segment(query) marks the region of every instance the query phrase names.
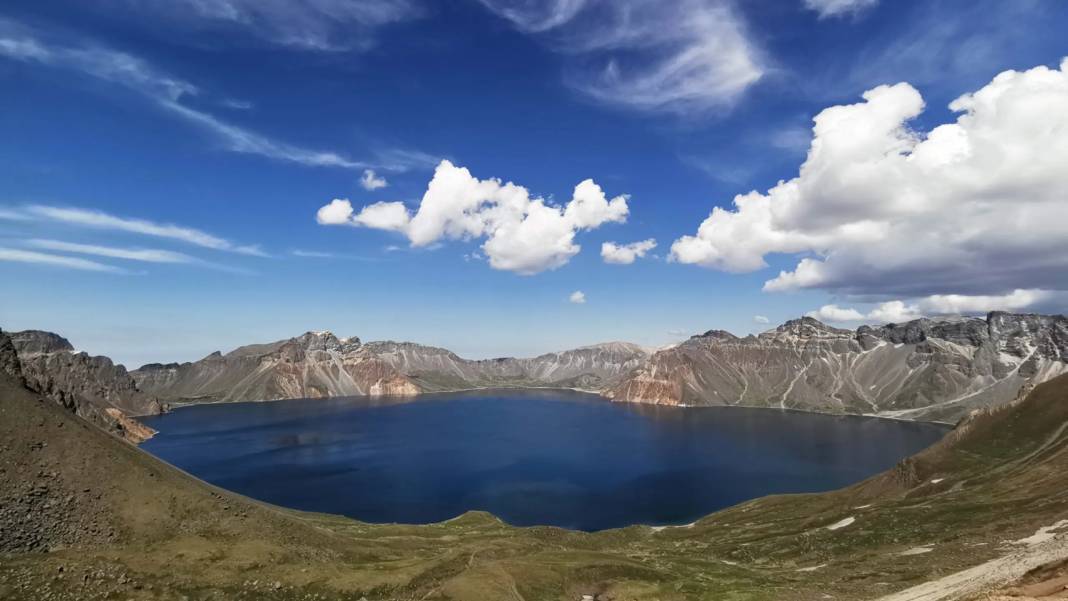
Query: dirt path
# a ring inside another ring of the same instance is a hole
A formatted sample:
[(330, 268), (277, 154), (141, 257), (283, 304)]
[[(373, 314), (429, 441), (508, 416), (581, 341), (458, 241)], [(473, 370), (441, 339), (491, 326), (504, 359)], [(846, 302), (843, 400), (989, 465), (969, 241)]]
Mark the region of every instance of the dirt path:
[(1022, 548), (1009, 554), (974, 567), (894, 594), (882, 597), (877, 601), (945, 601), (965, 598), (1008, 585), (1018, 580), (1031, 570), (1045, 564), (1068, 558), (1068, 533), (1063, 533), (1054, 536), (1040, 543)]

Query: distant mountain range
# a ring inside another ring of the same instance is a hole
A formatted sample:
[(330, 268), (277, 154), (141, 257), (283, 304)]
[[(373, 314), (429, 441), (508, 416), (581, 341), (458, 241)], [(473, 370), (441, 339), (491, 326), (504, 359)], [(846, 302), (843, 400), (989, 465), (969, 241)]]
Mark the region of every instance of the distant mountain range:
[(760, 334), (741, 337), (716, 329), (656, 351), (630, 343), (612, 342), (533, 357), (467, 360), (445, 349), (406, 342), (361, 342), (357, 337), (339, 338), (329, 332), (309, 332), (291, 339), (240, 347), (226, 354), (216, 352), (196, 362), (146, 365), (129, 373), (106, 358), (77, 353), (66, 339), (48, 332), (28, 331), (10, 334), (29, 388), (56, 400), (79, 415), (135, 441), (152, 433), (128, 417), (158, 413), (170, 404), (348, 396), (404, 396), (478, 388), (517, 387), (573, 388), (595, 392), (617, 401), (672, 405), (769, 407), (843, 414), (866, 414), (906, 419), (954, 422), (976, 408), (999, 406), (1019, 397), (1021, 391), (1068, 371), (1068, 317), (994, 312), (985, 318), (920, 319), (906, 323), (846, 330), (831, 327), (811, 318), (796, 319)]
[[(106, 365), (102, 359), (82, 358), (57, 340), (21, 333), (22, 356), (7, 335), (0, 334), (0, 598), (14, 600), (135, 598), (140, 599), (441, 599), (468, 601), (527, 599), (986, 599), (985, 592), (1017, 581), (1021, 585), (1004, 599), (1054, 598), (1064, 589), (1064, 559), (1068, 553), (1065, 488), (1068, 458), (1068, 374), (1043, 384), (1018, 401), (972, 414), (937, 444), (877, 476), (836, 492), (764, 496), (679, 527), (636, 526), (590, 534), (547, 527), (514, 528), (483, 512), (469, 512), (448, 521), (426, 525), (377, 524), (271, 506), (208, 484), (102, 432), (25, 385), (48, 385), (20, 367), (27, 362)], [(74, 380), (59, 377), (53, 390), (61, 390)]]

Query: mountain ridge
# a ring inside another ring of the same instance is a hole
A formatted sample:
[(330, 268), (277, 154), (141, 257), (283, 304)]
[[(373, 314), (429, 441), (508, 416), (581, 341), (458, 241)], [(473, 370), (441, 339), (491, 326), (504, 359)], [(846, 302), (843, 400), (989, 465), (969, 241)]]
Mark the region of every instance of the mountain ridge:
[[(656, 528), (638, 525), (591, 534), (546, 527), (514, 528), (482, 512), (470, 512), (441, 523), (422, 525), (372, 524), (267, 505), (208, 484), (100, 431), (85, 420), (22, 385), (15, 348), (0, 332), (0, 474), (0, 597), (14, 601), (131, 598), (150, 600), (237, 598), (349, 600), (354, 599), (573, 599), (620, 600), (743, 598), (755, 601), (841, 599), (930, 599), (968, 598), (1029, 574), (1036, 567), (1068, 557), (1068, 535), (1062, 532), (1068, 503), (1063, 494), (1068, 452), (1068, 374), (1045, 383), (1005, 406), (979, 412), (933, 447), (868, 480), (834, 492), (763, 497), (717, 512), (684, 526)], [(939, 596), (921, 596), (934, 584)]]

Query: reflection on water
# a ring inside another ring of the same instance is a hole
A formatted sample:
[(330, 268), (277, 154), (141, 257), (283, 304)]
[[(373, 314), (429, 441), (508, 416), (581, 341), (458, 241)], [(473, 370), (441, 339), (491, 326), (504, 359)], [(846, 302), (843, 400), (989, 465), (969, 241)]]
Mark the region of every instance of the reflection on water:
[(739, 408), (675, 408), (609, 402), (592, 395), (560, 390), (496, 390), (421, 396), (415, 403), (396, 399), (344, 398), (195, 406), (145, 421), (161, 432), (143, 448), (209, 482), (272, 503), (306, 510), (342, 514), (370, 522), (428, 523), (448, 519), (469, 510), (486, 510), (517, 526), (539, 524), (593, 530), (636, 524), (680, 524), (743, 500), (774, 493), (822, 491), (844, 486), (883, 470), (940, 438), (946, 428), (929, 424)]

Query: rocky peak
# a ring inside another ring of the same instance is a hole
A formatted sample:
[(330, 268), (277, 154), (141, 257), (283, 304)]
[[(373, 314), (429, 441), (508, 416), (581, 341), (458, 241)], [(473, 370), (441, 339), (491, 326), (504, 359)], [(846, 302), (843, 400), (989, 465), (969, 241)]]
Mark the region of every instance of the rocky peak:
[(68, 340), (54, 333), (36, 330), (27, 330), (9, 334), (11, 341), (18, 353), (22, 355), (30, 355), (69, 351), (73, 352), (74, 348)]
[(693, 336), (693, 338), (697, 338), (719, 342), (731, 342), (739, 340), (737, 336), (730, 332), (718, 329), (713, 329), (702, 334)]
[(845, 339), (854, 337), (854, 332), (830, 326), (812, 317), (806, 316), (801, 318), (787, 321), (775, 329), (763, 333), (758, 336), (759, 339), (790, 342), (799, 341), (834, 339)]
[(316, 351), (327, 351), (342, 352), (353, 349), (361, 344), (358, 337), (353, 337), (340, 339), (330, 331), (309, 331), (289, 341), (295, 343), (305, 352)]
[(18, 357), (17, 351), (9, 335), (0, 330), (0, 376), (6, 375), (14, 379), (21, 384), (24, 383), (20, 363)]

